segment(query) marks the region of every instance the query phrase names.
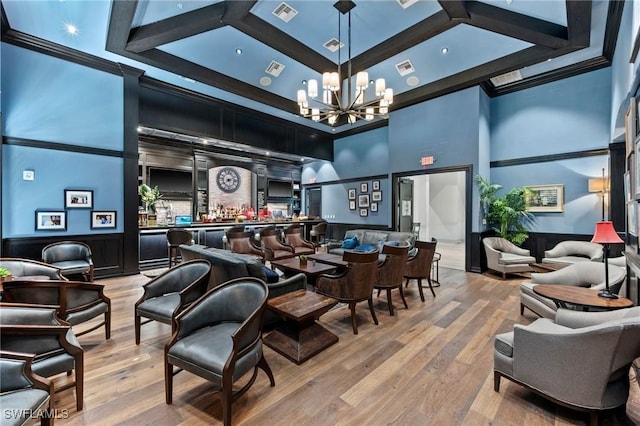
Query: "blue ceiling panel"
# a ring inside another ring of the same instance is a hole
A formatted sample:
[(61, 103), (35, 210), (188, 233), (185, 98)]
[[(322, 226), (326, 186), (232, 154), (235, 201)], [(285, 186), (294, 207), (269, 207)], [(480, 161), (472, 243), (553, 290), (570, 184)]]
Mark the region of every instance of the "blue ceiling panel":
[(214, 4), (218, 3), (222, 0), (144, 0), (139, 2), (134, 21), (134, 26), (146, 25), (152, 23), (198, 9)]

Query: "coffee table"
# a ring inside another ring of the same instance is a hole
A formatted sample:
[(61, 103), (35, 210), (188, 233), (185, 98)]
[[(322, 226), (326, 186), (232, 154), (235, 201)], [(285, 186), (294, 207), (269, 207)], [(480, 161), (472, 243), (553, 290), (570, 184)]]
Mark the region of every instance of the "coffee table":
[(325, 253), (316, 253), (307, 257), (310, 259), (319, 262), (338, 267), (344, 267), (348, 265), (348, 262), (343, 261), (343, 256), (341, 255)]
[(336, 266), (331, 265), (324, 263), (309, 260), (304, 264), (301, 263), (298, 257), (284, 259), (271, 261), (271, 265), (279, 269), (286, 274), (284, 276), (289, 276), (298, 273), (304, 273), (307, 277), (308, 284), (314, 284), (316, 276), (326, 273), (330, 273), (336, 270)]
[(319, 317), (338, 303), (335, 299), (306, 290), (297, 290), (268, 300), (267, 307), (281, 316), (285, 318), (285, 322), (263, 337), (264, 344), (299, 365), (328, 347), (338, 342), (338, 337), (316, 322)]
[(567, 303), (574, 305), (582, 306), (583, 310), (587, 310), (592, 307), (610, 310), (625, 308), (633, 306), (633, 302), (629, 299), (621, 297), (614, 299), (603, 298), (598, 296), (599, 290), (592, 289), (567, 285), (539, 284), (533, 286), (533, 291), (537, 294), (552, 299), (558, 308), (567, 308)]

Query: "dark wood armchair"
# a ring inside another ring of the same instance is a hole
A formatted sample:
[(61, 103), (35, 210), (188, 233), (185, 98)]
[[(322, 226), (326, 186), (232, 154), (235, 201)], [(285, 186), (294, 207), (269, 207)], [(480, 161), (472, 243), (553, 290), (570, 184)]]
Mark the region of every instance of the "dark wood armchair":
[(316, 283), (316, 292), (334, 298), (343, 303), (348, 303), (351, 312), (352, 324), (354, 334), (358, 334), (355, 307), (358, 302), (367, 300), (374, 323), (378, 326), (378, 321), (373, 308), (372, 296), (373, 288), (377, 281), (378, 277), (378, 250), (371, 252), (365, 252), (345, 251), (342, 259), (348, 263), (347, 267), (337, 274), (323, 274), (318, 277)]
[(408, 308), (403, 290), (403, 281), (404, 273), (410, 247), (408, 244), (401, 244), (395, 245), (388, 243), (383, 245), (382, 252), (385, 256), (384, 261), (378, 267), (378, 280), (374, 287), (380, 295), (380, 290), (386, 290), (388, 307), (390, 315), (394, 316), (394, 308), (392, 303), (391, 292), (394, 289), (398, 289), (405, 307)]
[(405, 287), (408, 286), (410, 280), (414, 279), (417, 280), (420, 297), (423, 302), (425, 301), (423, 292), (422, 279), (427, 279), (433, 297), (436, 297), (431, 280), (431, 270), (437, 242), (435, 241), (428, 242), (424, 241), (415, 241), (414, 247), (417, 248), (417, 253), (407, 259), (404, 275), (406, 282)]
[[(211, 271), (211, 265), (208, 260), (197, 259), (181, 263), (150, 281), (143, 286), (144, 293), (135, 304), (134, 311), (135, 343), (140, 344), (140, 326), (154, 320), (166, 324), (173, 325), (174, 317), (206, 292), (209, 282)], [(141, 317), (148, 318), (144, 323)]]
[(251, 255), (257, 257), (263, 262), (265, 258), (263, 250), (259, 247), (255, 245), (254, 240), (255, 234), (251, 231), (243, 231), (241, 232), (228, 232), (227, 235), (228, 242), (230, 246), (231, 251), (235, 253)]
[[(173, 394), (173, 376), (179, 372), (185, 370), (211, 381), (221, 388), (222, 396), (222, 417), (225, 426), (230, 426), (232, 417), (232, 400), (237, 398), (247, 391), (255, 381), (259, 368), (265, 371), (270, 380), (271, 387), (275, 386), (273, 374), (263, 354), (262, 337), (263, 317), (267, 302), (268, 288), (264, 282), (255, 278), (238, 278), (211, 289), (205, 295), (176, 317), (176, 327), (171, 339), (165, 346), (165, 385), (166, 403), (171, 405)], [(252, 371), (251, 379), (240, 389), (233, 393), (233, 383)], [(179, 369), (174, 372), (174, 366)]]
[(285, 230), (285, 239), (286, 243), (292, 247), (293, 247), (295, 256), (302, 255), (307, 255), (315, 253), (315, 245), (309, 241), (305, 240), (302, 234), (302, 228), (298, 225), (292, 225)]
[(74, 275), (80, 275), (86, 281), (92, 282), (94, 277), (94, 265), (92, 259), (92, 253), (90, 247), (85, 243), (77, 241), (60, 241), (45, 246), (42, 250), (42, 261), (53, 266), (60, 268), (63, 275), (68, 278)]
[(15, 258), (0, 258), (0, 267), (6, 268), (12, 275), (14, 279), (25, 276), (44, 276), (54, 280), (67, 280), (61, 273), (61, 269), (57, 267), (41, 262), (29, 259)]
[(104, 293), (104, 285), (92, 283), (59, 280), (35, 281), (14, 280), (3, 284), (3, 298), (6, 302), (17, 303), (59, 306), (58, 317), (74, 326), (91, 320), (101, 315), (105, 316), (103, 321), (75, 335), (80, 336), (104, 326), (106, 339), (110, 339), (111, 319), (111, 300)]
[(54, 388), (56, 393), (60, 391), (75, 387), (76, 393), (76, 406), (78, 411), (83, 409), (84, 359), (84, 353), (73, 332), (69, 323), (61, 320), (57, 317), (57, 309), (53, 307), (46, 307), (22, 306), (0, 303), (0, 336), (3, 351), (26, 353), (35, 355), (32, 364), (32, 371), (36, 374), (43, 377), (51, 377), (62, 373), (69, 374), (75, 370), (75, 380), (63, 386)]
[(326, 236), (327, 228), (327, 224), (326, 220), (312, 226), (310, 233), (310, 238), (312, 242), (316, 245), (320, 245), (320, 242), (324, 240)]
[(295, 251), (293, 247), (287, 244), (282, 243), (280, 239), (281, 231), (274, 228), (265, 228), (260, 231), (260, 239), (265, 256), (265, 260), (270, 260), (268, 261), (290, 258), (295, 256)]

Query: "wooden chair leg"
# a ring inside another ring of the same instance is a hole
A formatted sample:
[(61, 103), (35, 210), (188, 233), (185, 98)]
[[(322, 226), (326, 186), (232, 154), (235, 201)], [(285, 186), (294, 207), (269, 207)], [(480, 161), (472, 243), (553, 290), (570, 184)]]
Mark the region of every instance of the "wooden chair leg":
[(138, 315), (134, 313), (134, 328), (135, 340), (135, 344), (138, 345), (140, 344), (140, 335), (141, 321), (141, 317)]
[(422, 302), (425, 302), (425, 299), (422, 286), (421, 279), (422, 278), (418, 278), (417, 280), (418, 282), (418, 286), (420, 297)]
[(173, 377), (173, 367), (167, 360), (166, 353), (165, 356), (165, 396), (166, 404), (172, 404), (172, 399)]
[(222, 400), (223, 422), (223, 426), (231, 426), (232, 412), (233, 389), (232, 388), (233, 384), (230, 379), (228, 384), (223, 379), (222, 390)]
[(428, 275), (426, 278), (428, 282), (429, 286), (430, 289), (434, 298), (436, 297), (436, 295), (432, 285), (431, 279)]
[(349, 306), (351, 312), (352, 326), (354, 334), (358, 334), (357, 325), (357, 319), (355, 309), (355, 302), (351, 302), (350, 301)]
[(522, 316), (524, 314), (524, 310), (525, 308), (524, 304), (521, 303), (520, 306), (520, 315)]
[(76, 396), (77, 402), (76, 400), (77, 411), (81, 411), (83, 408), (84, 384), (84, 353), (80, 352), (77, 357), (75, 361), (75, 378)]
[(264, 354), (262, 354), (260, 359), (257, 364), (257, 367), (261, 368), (267, 375), (269, 378), (271, 387), (275, 387), (275, 382), (273, 374), (271, 369), (267, 362), (265, 356), (264, 358)]
[(390, 316), (394, 316), (394, 311), (392, 303), (391, 294), (391, 289), (389, 288), (386, 289), (387, 297), (387, 301), (390, 314)]
[(404, 305), (407, 310), (408, 308), (408, 306), (405, 298), (403, 288), (401, 284), (399, 287), (399, 292)]
[(499, 392), (499, 391), (501, 376), (497, 371), (494, 371), (494, 390), (495, 392)]
[(379, 324), (377, 318), (377, 317), (373, 308), (373, 303), (371, 295), (368, 300), (368, 303), (371, 314), (375, 325), (377, 325)]
[(109, 310), (104, 314), (105, 320), (105, 336), (107, 340), (110, 339), (111, 323), (111, 309), (109, 306)]

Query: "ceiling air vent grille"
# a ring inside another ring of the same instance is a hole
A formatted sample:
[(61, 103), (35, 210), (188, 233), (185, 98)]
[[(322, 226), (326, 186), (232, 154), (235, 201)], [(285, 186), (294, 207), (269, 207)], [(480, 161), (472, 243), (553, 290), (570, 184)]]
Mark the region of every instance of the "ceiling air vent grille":
[(340, 42), (337, 38), (333, 38), (332, 39), (326, 42), (323, 46), (332, 52), (335, 52), (344, 46), (344, 43)]
[(515, 70), (492, 78), (490, 80), (495, 87), (499, 87), (505, 85), (518, 81), (523, 80), (522, 74), (519, 70)]
[(265, 71), (267, 73), (277, 78), (285, 67), (284, 65), (275, 61), (271, 61), (271, 62)]
[(282, 1), (272, 13), (285, 22), (288, 22), (299, 13), (289, 5)]
[(397, 0), (397, 1), (403, 9), (406, 9), (414, 4), (418, 2), (418, 0)]
[(409, 59), (396, 65), (396, 68), (400, 75), (403, 76), (407, 75), (414, 72), (416, 70), (415, 69)]

